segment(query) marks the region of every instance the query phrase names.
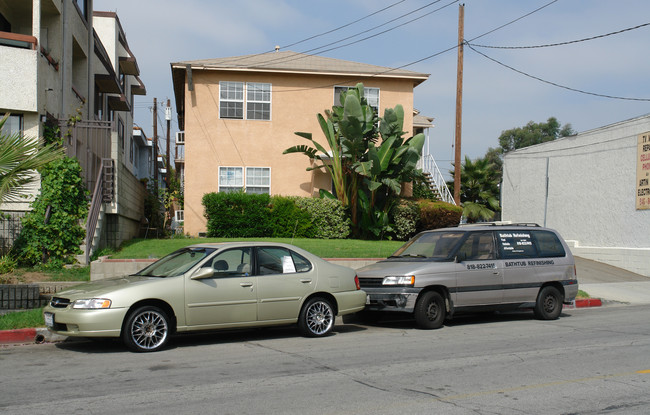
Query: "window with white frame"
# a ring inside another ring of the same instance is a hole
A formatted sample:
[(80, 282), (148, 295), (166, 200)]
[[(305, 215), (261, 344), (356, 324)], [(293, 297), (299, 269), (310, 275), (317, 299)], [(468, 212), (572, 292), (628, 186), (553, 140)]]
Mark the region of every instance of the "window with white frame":
[[(224, 81), (220, 83), (220, 88), (219, 117), (225, 119), (271, 120), (271, 83), (250, 83)], [(246, 109), (244, 112), (244, 105)]]
[(247, 89), (246, 101), (247, 115), (247, 119), (252, 120), (271, 120), (271, 84), (267, 83), (247, 83), (246, 87)]
[(220, 118), (243, 119), (244, 91), (244, 82), (220, 82), (220, 99), (219, 106)]
[(270, 194), (270, 168), (266, 167), (246, 167), (246, 193), (263, 194)]
[[(369, 106), (372, 107), (375, 112), (375, 114), (379, 116), (379, 88), (364, 87), (364, 96)], [(349, 90), (354, 87), (344, 86), (335, 86), (334, 91), (334, 105), (339, 106), (341, 105), (340, 97), (342, 92)]]
[(219, 167), (219, 192), (230, 192), (237, 191), (243, 189), (244, 185), (243, 176), (243, 167)]

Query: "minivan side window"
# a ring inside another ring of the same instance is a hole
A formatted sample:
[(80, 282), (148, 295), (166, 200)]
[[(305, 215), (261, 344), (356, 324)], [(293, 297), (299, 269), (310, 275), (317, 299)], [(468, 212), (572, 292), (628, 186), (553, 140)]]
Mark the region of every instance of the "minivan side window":
[(555, 233), (547, 231), (532, 231), (533, 237), (536, 244), (540, 257), (562, 257), (566, 256), (566, 253), (564, 247)]
[(486, 260), (495, 259), (496, 253), (493, 236), (492, 232), (483, 232), (481, 233), (477, 232), (475, 233), (471, 233), (463, 243), (459, 249), (458, 253), (463, 255), (466, 260)]
[(501, 257), (506, 259), (534, 258), (538, 256), (537, 251), (534, 245), (532, 236), (530, 231), (514, 230), (509, 230), (505, 231), (497, 231), (497, 239), (498, 237), (501, 253)]

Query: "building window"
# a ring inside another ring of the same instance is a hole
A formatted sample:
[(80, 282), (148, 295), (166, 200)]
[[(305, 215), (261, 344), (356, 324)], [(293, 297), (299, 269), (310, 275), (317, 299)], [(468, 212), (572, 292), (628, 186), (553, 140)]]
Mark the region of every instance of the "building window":
[(85, 20), (88, 20), (88, 0), (75, 0), (75, 2), (81, 13)]
[(244, 185), (243, 176), (243, 167), (219, 167), (219, 192), (230, 192), (237, 191), (243, 189)]
[(270, 168), (266, 167), (246, 167), (246, 193), (263, 194), (270, 194)]
[(243, 119), (244, 88), (243, 82), (220, 82), (220, 118), (239, 119)]
[[(219, 114), (220, 118), (227, 119), (271, 120), (271, 84), (266, 83), (224, 82), (220, 82), (220, 91)], [(246, 105), (246, 111), (244, 115), (244, 105)]]
[(247, 100), (246, 104), (247, 110), (247, 119), (252, 120), (270, 120), (271, 108), (271, 84), (267, 83), (247, 83)]
[[(4, 134), (10, 135), (17, 134), (22, 134), (24, 128), (23, 123), (23, 119), (22, 115), (9, 115), (9, 116), (0, 130)], [(0, 113), (0, 121), (4, 118), (6, 114)]]
[[(373, 108), (373, 109), (378, 117), (379, 113), (379, 88), (364, 87), (364, 96), (367, 101), (369, 106)], [(343, 91), (346, 91), (353, 87), (343, 86), (336, 86), (334, 89), (334, 105), (338, 106), (341, 105), (340, 96)]]

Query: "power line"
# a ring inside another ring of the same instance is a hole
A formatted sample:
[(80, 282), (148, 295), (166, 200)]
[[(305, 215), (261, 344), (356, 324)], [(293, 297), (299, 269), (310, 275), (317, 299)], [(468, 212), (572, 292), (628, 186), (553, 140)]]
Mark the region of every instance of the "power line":
[(645, 23), (636, 26), (605, 34), (590, 37), (576, 40), (557, 43), (531, 46), (497, 46), (485, 45), (471, 44), (471, 46), (482, 48), (503, 49), (530, 49), (551, 47), (560, 46), (583, 42), (607, 37), (638, 29), (650, 25), (650, 23)]
[(308, 41), (337, 31), (350, 26), (359, 22), (382, 12), (399, 4), (407, 0), (401, 0), (377, 11), (358, 19), (351, 22), (343, 25), (331, 30), (315, 35), (309, 37), (299, 41), (286, 45), (282, 46), (281, 49), (288, 48)]
[(466, 42), (465, 44), (472, 50), (483, 57), (511, 70), (525, 76), (553, 86), (579, 93), (606, 98), (612, 99), (632, 101), (650, 101), (650, 98), (637, 98), (623, 97), (603, 94), (595, 93), (573, 88), (558, 84), (524, 72), (506, 64), (488, 56), (485, 54), (477, 50), (470, 44)]

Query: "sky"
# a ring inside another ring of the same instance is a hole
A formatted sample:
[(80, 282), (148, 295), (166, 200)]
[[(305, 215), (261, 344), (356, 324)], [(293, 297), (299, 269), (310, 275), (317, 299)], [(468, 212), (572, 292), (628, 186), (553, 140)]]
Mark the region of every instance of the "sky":
[[(433, 117), (435, 127), (430, 130), (428, 150), (447, 177), (454, 157), (459, 13), (459, 1), (449, 0), (227, 0), (94, 0), (94, 10), (117, 12), (132, 52), (136, 57), (148, 95), (135, 97), (135, 122), (151, 137), (153, 97), (159, 101), (159, 135), (164, 136), (164, 110), (161, 103), (174, 102), (170, 62), (237, 56), (268, 52), (279, 46), (287, 50), (430, 74), (429, 79), (414, 89), (414, 106), (422, 115)], [(464, 46), (461, 153), (473, 159), (484, 156), (489, 147), (497, 147), (501, 131), (556, 117), (561, 124), (569, 124), (579, 133), (650, 113), (650, 1), (640, 0), (464, 0), (464, 38), (471, 46)], [(179, 129), (173, 107), (172, 134)], [(514, 49), (488, 48), (483, 46), (518, 47)], [(543, 45), (556, 45), (547, 47), (520, 48)]]

